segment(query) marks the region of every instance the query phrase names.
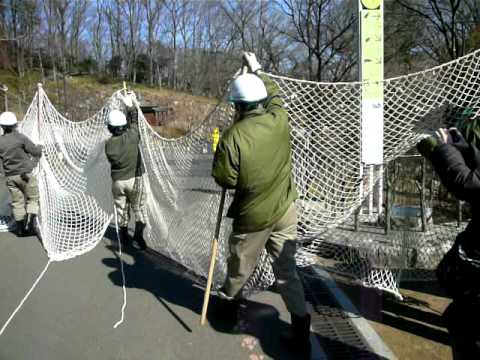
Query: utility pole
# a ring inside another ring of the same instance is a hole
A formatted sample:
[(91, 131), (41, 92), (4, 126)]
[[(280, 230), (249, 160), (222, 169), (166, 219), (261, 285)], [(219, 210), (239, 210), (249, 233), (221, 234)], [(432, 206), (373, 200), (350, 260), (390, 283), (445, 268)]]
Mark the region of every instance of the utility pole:
[(360, 36), (359, 42), (360, 54), (360, 81), (363, 81), (361, 96), (362, 142), (362, 162), (366, 165), (383, 165), (383, 120), (384, 114), (383, 110), (384, 94), (383, 84), (384, 74), (383, 5), (383, 0), (358, 0)]
[(377, 215), (377, 222), (383, 210), (383, 154), (384, 98), (383, 81), (384, 77), (383, 28), (383, 0), (358, 0), (359, 18), (359, 27), (360, 81), (362, 81), (361, 102), (361, 116), (362, 152), (361, 157), (363, 165), (367, 167), (369, 178), (368, 211), (370, 219), (373, 214), (374, 206), (373, 202), (375, 187), (374, 180), (376, 171), (379, 179), (377, 187), (378, 194)]

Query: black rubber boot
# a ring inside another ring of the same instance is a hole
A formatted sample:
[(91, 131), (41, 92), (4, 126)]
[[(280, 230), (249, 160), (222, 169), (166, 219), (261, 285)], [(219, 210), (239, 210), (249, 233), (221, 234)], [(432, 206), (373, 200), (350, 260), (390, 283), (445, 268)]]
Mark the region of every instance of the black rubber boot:
[(281, 335), (282, 341), (290, 348), (297, 353), (300, 359), (310, 359), (311, 355), (310, 332), (311, 316), (308, 314), (303, 317), (298, 316), (294, 314), (291, 314), (291, 327), (287, 333)]
[(16, 228), (15, 233), (17, 237), (23, 237), (24, 235), (25, 219), (18, 221), (16, 221)]
[(238, 317), (240, 306), (240, 300), (237, 299), (229, 300), (224, 299), (218, 296), (212, 298), (212, 303), (211, 314), (215, 319), (221, 321), (229, 329), (233, 329), (238, 321)]
[(136, 222), (135, 225), (135, 229), (133, 241), (138, 247), (140, 250), (144, 250), (147, 248), (147, 244), (143, 238), (143, 232), (146, 226), (147, 225), (141, 222)]
[(120, 239), (119, 239), (122, 245), (123, 246), (127, 247), (131, 245), (130, 242), (130, 238), (128, 232), (128, 227), (120, 227), (119, 230), (119, 235)]
[(36, 234), (35, 229), (36, 215), (34, 214), (27, 214), (27, 215), (24, 226), (24, 236), (32, 236)]

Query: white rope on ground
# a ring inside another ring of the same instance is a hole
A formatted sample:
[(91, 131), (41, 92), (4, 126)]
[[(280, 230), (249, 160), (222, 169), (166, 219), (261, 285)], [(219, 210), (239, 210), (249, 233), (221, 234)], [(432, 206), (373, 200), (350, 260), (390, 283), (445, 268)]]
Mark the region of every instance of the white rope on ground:
[(52, 261), (53, 260), (49, 260), (46, 265), (45, 267), (36, 280), (30, 289), (26, 294), (17, 307), (12, 313), (1, 329), (0, 332), (0, 336), (2, 335), (9, 324), (13, 318), (17, 313), (23, 305), (28, 298), (39, 282), (43, 277)]
[(115, 221), (115, 225), (117, 238), (119, 249), (119, 259), (122, 277), (123, 302), (121, 310), (121, 319), (114, 324), (113, 327), (115, 329), (121, 324), (123, 323), (124, 319), (124, 315), (127, 302), (126, 295), (126, 281), (123, 264), (122, 255), (122, 250), (121, 239), (120, 239), (118, 223), (117, 217), (117, 213), (118, 212), (114, 211)]

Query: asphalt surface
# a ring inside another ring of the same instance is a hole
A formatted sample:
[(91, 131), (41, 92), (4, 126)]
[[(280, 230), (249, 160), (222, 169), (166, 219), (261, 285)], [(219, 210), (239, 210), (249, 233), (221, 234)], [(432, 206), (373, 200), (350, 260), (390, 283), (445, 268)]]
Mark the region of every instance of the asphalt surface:
[[(248, 300), (241, 312), (240, 326), (232, 330), (219, 317), (209, 316), (209, 323), (202, 328), (199, 323), (204, 291), (184, 272), (153, 252), (140, 253), (132, 249), (123, 255), (127, 286), (127, 303), (124, 323), (114, 330), (113, 326), (120, 318), (123, 299), (120, 266), (116, 245), (105, 237), (91, 252), (70, 260), (52, 263), (41, 281), (0, 338), (0, 360), (111, 359), (166, 359), (242, 359), (251, 360), (270, 359), (297, 359), (296, 355), (288, 350), (279, 340), (278, 334), (288, 326), (289, 316), (278, 294), (270, 292), (263, 292)], [(39, 241), (35, 237), (17, 238), (9, 233), (0, 233), (0, 327), (3, 325), (47, 263), (48, 258)]]

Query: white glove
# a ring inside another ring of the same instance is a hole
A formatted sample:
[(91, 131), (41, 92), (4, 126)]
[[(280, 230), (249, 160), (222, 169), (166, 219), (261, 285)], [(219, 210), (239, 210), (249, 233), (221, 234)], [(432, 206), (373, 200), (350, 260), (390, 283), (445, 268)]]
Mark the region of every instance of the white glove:
[(129, 91), (126, 95), (122, 96), (121, 97), (122, 102), (124, 103), (127, 108), (131, 108), (135, 106), (135, 104), (137, 101), (135, 93), (133, 91)]
[(252, 73), (256, 73), (258, 71), (262, 68), (256, 57), (256, 56), (254, 53), (244, 52), (243, 55), (244, 62), (246, 63)]
[(247, 65), (243, 65), (240, 69), (238, 69), (236, 73), (233, 75), (233, 79), (235, 79), (239, 77), (241, 75), (248, 73), (248, 67)]

